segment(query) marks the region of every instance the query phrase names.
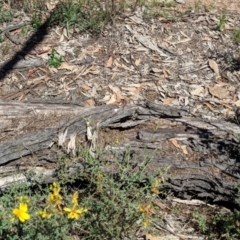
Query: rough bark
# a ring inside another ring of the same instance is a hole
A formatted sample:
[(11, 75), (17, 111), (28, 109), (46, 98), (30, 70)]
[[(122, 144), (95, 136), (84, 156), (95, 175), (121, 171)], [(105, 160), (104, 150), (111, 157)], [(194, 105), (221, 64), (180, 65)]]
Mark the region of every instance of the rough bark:
[[(235, 205), (239, 200), (238, 189), (240, 185), (239, 137), (240, 133), (240, 127), (236, 124), (223, 121), (205, 121), (192, 117), (187, 111), (150, 103), (143, 106), (135, 105), (118, 106), (114, 105), (107, 105), (90, 108), (83, 107), (73, 103), (69, 104), (57, 103), (31, 103), (1, 102), (0, 107), (0, 115), (2, 120), (4, 115), (14, 119), (24, 114), (24, 119), (32, 118), (33, 114), (62, 111), (75, 113), (70, 119), (66, 120), (61, 119), (53, 125), (38, 131), (21, 135), (0, 143), (0, 173), (8, 174), (8, 176), (0, 179), (0, 188), (3, 190), (13, 182), (20, 181), (32, 181), (33, 177), (39, 176), (42, 182), (53, 182), (56, 176), (57, 169), (46, 169), (45, 163), (57, 163), (60, 151), (64, 151), (71, 155), (74, 150), (69, 144), (72, 137), (77, 136), (83, 142), (88, 137), (89, 131), (99, 134), (97, 142), (104, 150), (105, 155), (97, 156), (100, 162), (107, 158), (108, 154), (115, 154), (116, 161), (124, 161), (125, 151), (131, 151), (131, 160), (133, 168), (142, 164), (147, 161), (146, 176), (150, 174), (157, 174), (163, 167), (169, 167), (168, 176), (164, 189), (185, 199), (198, 198), (215, 202), (227, 202)], [(121, 130), (123, 141), (114, 146), (100, 139), (99, 129), (111, 131)], [(87, 171), (83, 159), (68, 168), (68, 173), (72, 175), (80, 170)], [(118, 171), (114, 166), (114, 161), (110, 161), (102, 168), (107, 172)], [(33, 158), (37, 159), (34, 167), (23, 163)], [(90, 144), (93, 148), (89, 150), (93, 153), (96, 147), (91, 139)], [(161, 121), (161, 125), (155, 123)], [(16, 168), (18, 173), (16, 176)]]

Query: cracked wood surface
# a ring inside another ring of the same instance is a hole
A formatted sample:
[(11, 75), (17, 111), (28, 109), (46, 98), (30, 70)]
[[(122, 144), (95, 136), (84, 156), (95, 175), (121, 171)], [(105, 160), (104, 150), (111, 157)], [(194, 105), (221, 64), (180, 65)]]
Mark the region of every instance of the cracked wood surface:
[[(62, 150), (66, 151), (68, 142), (73, 134), (77, 134), (83, 145), (86, 137), (87, 122), (91, 123), (95, 129), (101, 129), (98, 140), (104, 152), (103, 156), (97, 156), (103, 163), (103, 169), (107, 172), (117, 171), (114, 161), (119, 161), (123, 160), (126, 151), (130, 149), (132, 156), (137, 156), (131, 159), (132, 166), (144, 164), (147, 156), (149, 161), (145, 174), (157, 174), (159, 170), (165, 167), (169, 167), (169, 175), (165, 189), (170, 192), (187, 199), (193, 198), (208, 199), (214, 202), (229, 202), (235, 204), (238, 197), (236, 187), (240, 185), (238, 138), (237, 134), (240, 130), (239, 125), (219, 121), (215, 123), (206, 122), (189, 117), (187, 111), (171, 107), (150, 103), (143, 105), (128, 105), (124, 106), (108, 105), (91, 108), (69, 105), (59, 105), (54, 110), (55, 104), (48, 104), (44, 105), (40, 103), (27, 103), (23, 104), (10, 102), (1, 104), (1, 112), (13, 105), (22, 107), (20, 113), (25, 114), (25, 120), (32, 117), (30, 109), (35, 113), (39, 110), (70, 111), (77, 110), (76, 115), (67, 120), (62, 120), (41, 130), (23, 135), (0, 143), (0, 163), (10, 175), (1, 179), (0, 186), (2, 190), (13, 181), (29, 181), (28, 171), (32, 170), (35, 174), (40, 175), (43, 182), (52, 182), (57, 171), (55, 167), (50, 170), (46, 168), (48, 162), (56, 163)], [(123, 142), (116, 146), (111, 146), (112, 139), (108, 142), (104, 141), (107, 137), (100, 134), (105, 134), (104, 129), (108, 129), (109, 136), (116, 137), (112, 132), (121, 129)], [(74, 163), (68, 170), (71, 175), (80, 171), (87, 171), (84, 165), (84, 158), (78, 164)], [(60, 134), (66, 133), (61, 151), (57, 145)], [(15, 173), (11, 166), (21, 166), (19, 178), (14, 178)], [(38, 159), (32, 167), (26, 166), (25, 162), (32, 158)], [(103, 159), (108, 159), (109, 154), (115, 155), (115, 159), (107, 162)], [(171, 139), (175, 139), (180, 147), (172, 145)], [(187, 153), (182, 152), (181, 147), (187, 145)], [(17, 118), (16, 114), (9, 113), (11, 117)], [(158, 125), (153, 125), (158, 121), (164, 121)], [(232, 130), (236, 131), (234, 135)]]

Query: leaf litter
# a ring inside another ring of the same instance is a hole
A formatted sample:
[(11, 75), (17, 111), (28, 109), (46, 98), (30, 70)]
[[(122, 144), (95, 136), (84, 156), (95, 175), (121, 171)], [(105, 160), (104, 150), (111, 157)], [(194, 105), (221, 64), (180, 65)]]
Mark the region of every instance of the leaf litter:
[[(216, 5), (223, 8), (227, 3), (229, 12), (225, 12), (227, 19), (223, 32), (216, 30), (220, 15), (218, 11), (195, 13), (190, 11), (173, 21), (163, 16), (153, 18), (147, 15), (146, 7), (137, 7), (134, 13), (127, 11), (115, 19), (113, 25), (109, 24), (97, 38), (85, 33), (72, 32), (68, 35), (67, 30), (57, 27), (50, 29), (44, 40), (22, 60), (22, 65), (8, 73), (0, 82), (0, 99), (5, 100), (15, 100), (20, 101), (37, 99), (46, 100), (59, 100), (79, 102), (86, 106), (91, 106), (107, 104), (142, 103), (149, 101), (170, 106), (184, 107), (199, 118), (216, 119), (222, 119), (234, 116), (235, 108), (240, 106), (240, 92), (239, 88), (240, 74), (239, 60), (240, 56), (239, 45), (233, 42), (231, 36), (234, 27), (239, 25), (240, 16), (232, 11), (238, 9), (227, 1)], [(174, 219), (168, 220), (175, 228), (175, 232), (182, 233), (193, 239), (204, 239), (204, 236), (194, 236), (194, 230), (189, 226), (182, 228), (187, 225), (186, 220), (188, 215), (181, 202), (177, 204), (182, 211), (182, 218), (178, 220)], [(0, 66), (7, 61), (17, 52), (21, 46), (6, 38), (0, 44)], [(64, 62), (56, 69), (50, 68), (46, 63), (52, 48), (63, 56)], [(10, 38), (17, 39), (22, 43), (26, 41), (33, 33), (33, 29), (23, 34), (17, 29), (11, 32)], [(22, 12), (18, 11), (10, 26), (29, 21), (29, 16)], [(188, 151), (185, 145), (180, 145), (175, 138), (170, 141), (175, 147), (180, 149), (187, 155)], [(172, 231), (165, 230), (166, 234), (163, 239), (181, 239), (182, 236), (174, 235)], [(50, 12), (56, 6), (57, 1), (47, 1), (47, 7)], [(75, 151), (75, 134), (67, 149)], [(186, 1), (178, 6), (186, 9), (193, 1)], [(147, 235), (148, 239), (161, 239), (151, 235)], [(59, 141), (63, 142), (64, 134), (59, 137)], [(172, 209), (174, 203), (168, 203), (168, 207)], [(8, 26), (4, 23), (0, 27), (2, 29)]]

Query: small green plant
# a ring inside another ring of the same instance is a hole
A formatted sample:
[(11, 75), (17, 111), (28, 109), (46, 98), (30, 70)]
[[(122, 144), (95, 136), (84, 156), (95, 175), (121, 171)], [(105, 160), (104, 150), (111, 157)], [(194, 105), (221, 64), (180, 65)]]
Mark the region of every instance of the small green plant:
[(50, 56), (48, 60), (48, 62), (49, 66), (54, 67), (56, 68), (60, 66), (63, 61), (63, 57), (57, 53), (55, 49), (52, 49)]
[(214, 217), (213, 222), (213, 232), (217, 233), (215, 234), (214, 235), (219, 239), (233, 239), (233, 236), (235, 239), (239, 239), (240, 237), (240, 231), (239, 227), (240, 221), (240, 211), (236, 210), (234, 212), (226, 214), (218, 214)]
[(225, 26), (226, 20), (226, 16), (225, 15), (221, 15), (219, 18), (219, 22), (216, 28), (217, 31), (223, 31)]
[(86, 4), (82, 1), (74, 2), (69, 0), (64, 2), (59, 3), (52, 13), (48, 24), (52, 25), (57, 24), (65, 26), (69, 35), (70, 28), (76, 29), (80, 29), (80, 31), (84, 31), (92, 34), (99, 33), (102, 29), (111, 19), (111, 12), (107, 10), (104, 10), (100, 3), (96, 3), (95, 1), (90, 1)]
[(207, 220), (206, 216), (203, 215), (197, 211), (196, 211), (194, 212), (193, 213), (193, 218), (194, 222), (196, 222), (200, 231), (204, 233), (208, 230), (207, 221)]
[(213, 1), (208, 4), (204, 4), (203, 7), (205, 11), (205, 12), (209, 12), (215, 9), (216, 7), (214, 3), (214, 1)]
[(166, 1), (162, 3), (161, 4), (162, 7), (168, 7), (169, 8), (176, 7), (176, 2), (175, 2), (171, 0), (167, 0), (169, 1)]
[(0, 43), (4, 41), (4, 37), (0, 32)]
[(239, 209), (240, 205), (239, 198), (240, 194), (240, 190), (239, 186), (236, 186), (236, 189), (237, 193), (235, 197), (236, 208), (232, 211), (228, 211), (227, 213), (217, 213), (213, 218), (213, 220), (211, 226), (211, 232), (213, 232), (213, 238), (211, 239), (225, 239), (229, 240), (234, 239), (240, 239), (240, 227), (239, 229), (240, 223), (240, 213)]
[(21, 34), (24, 36), (30, 31), (32, 30), (32, 27), (28, 25), (29, 26), (22, 27), (21, 30)]
[(74, 230), (76, 224), (79, 224), (80, 220), (88, 210), (88, 208), (84, 206), (79, 206), (78, 193), (77, 191), (70, 195), (61, 188), (59, 183), (55, 182), (44, 192), (39, 192), (35, 195), (31, 194), (31, 191), (27, 185), (23, 185), (20, 187), (13, 187), (1, 197), (0, 231), (0, 239), (16, 239), (14, 240), (21, 239), (25, 240), (36, 239), (38, 240), (43, 239), (51, 239), (55, 240), (60, 239), (64, 240), (69, 238), (69, 233)]
[[(158, 196), (161, 184), (164, 180), (163, 176), (161, 172), (154, 176), (146, 176), (146, 167), (151, 158), (147, 157), (137, 166), (131, 161), (136, 161), (129, 150), (123, 155), (118, 152), (113, 150), (107, 159), (104, 152), (99, 152), (93, 157), (90, 151), (80, 146), (72, 159), (61, 157), (61, 163), (58, 167), (56, 176), (58, 180), (45, 189), (40, 186), (41, 178), (37, 182), (39, 187), (35, 188), (33, 192), (28, 185), (22, 183), (12, 187), (0, 197), (0, 240), (31, 240), (33, 239), (40, 240), (44, 239), (49, 240), (63, 240), (72, 239), (72, 235), (77, 235), (82, 239), (137, 239), (135, 230), (142, 228), (152, 233), (154, 222), (161, 221), (161, 214), (155, 215), (155, 209), (154, 202)], [(62, 174), (65, 170), (69, 175), (69, 167), (73, 164), (84, 163), (84, 169), (80, 168), (69, 178)], [(116, 148), (119, 144), (118, 137), (113, 144)], [(31, 180), (35, 175), (28, 176)], [(59, 173), (62, 167), (62, 172)]]
[(10, 10), (4, 9), (3, 5), (3, 1), (0, 1), (0, 23), (8, 22), (12, 21), (13, 17), (13, 13), (12, 10)]
[(157, 1), (153, 1), (149, 4), (144, 4), (146, 5), (146, 9), (144, 11), (144, 18), (146, 19), (153, 18), (162, 17), (168, 20), (173, 22), (177, 20), (177, 19), (182, 16), (187, 12), (175, 12), (174, 9), (176, 6), (175, 2), (171, 1), (162, 2), (160, 3)]
[(34, 28), (39, 28), (41, 25), (41, 17), (40, 13), (38, 13), (35, 11), (32, 16), (31, 22), (31, 26)]
[(34, 1), (30, 2), (29, 1), (28, 6), (29, 10), (32, 9), (31, 11), (33, 12), (31, 22), (31, 26), (34, 28), (39, 28), (41, 26), (42, 22), (42, 14), (40, 10), (41, 9), (40, 5), (41, 7), (41, 1), (37, 2)]
[(240, 29), (234, 29), (232, 34), (232, 38), (234, 42), (239, 43), (240, 43)]
[(1, 48), (2, 54), (4, 56), (8, 54), (10, 49), (10, 45), (8, 41), (7, 41), (2, 44), (2, 50)]

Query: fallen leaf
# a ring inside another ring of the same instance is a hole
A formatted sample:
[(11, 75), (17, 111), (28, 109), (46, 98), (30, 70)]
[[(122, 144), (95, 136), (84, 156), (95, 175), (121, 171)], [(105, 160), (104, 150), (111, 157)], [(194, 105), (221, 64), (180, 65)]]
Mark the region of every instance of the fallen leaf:
[(83, 83), (82, 85), (81, 83), (81, 88), (82, 88), (87, 91), (91, 89), (87, 84)]
[(83, 71), (85, 72), (81, 73), (82, 76), (84, 76), (88, 74), (88, 73), (97, 74), (98, 72), (96, 67), (94, 66), (92, 66), (90, 67)]
[(229, 94), (228, 90), (225, 89), (216, 85), (212, 87), (210, 87), (208, 88), (210, 93), (214, 96), (220, 99), (222, 99), (229, 98)]
[(48, 52), (51, 50), (51, 47), (47, 46), (43, 46), (42, 49), (42, 53), (38, 53), (39, 55), (43, 53)]
[(221, 101), (220, 104), (221, 104), (227, 108), (230, 109), (232, 109), (232, 107), (228, 105), (229, 104), (224, 102), (224, 101)]
[(127, 91), (134, 93), (134, 90), (135, 92), (137, 88), (131, 87), (121, 87), (122, 90)]
[(74, 69), (74, 65), (71, 65), (65, 62), (61, 64), (58, 68), (59, 69), (66, 69), (72, 71)]
[(168, 43), (164, 41), (162, 42), (162, 46), (167, 47), (169, 47), (169, 43)]
[(175, 146), (175, 147), (180, 148), (182, 147), (180, 146), (175, 138), (172, 138), (168, 140)]
[(99, 52), (102, 48), (103, 47), (98, 46), (97, 48), (96, 46), (92, 52), (93, 53)]
[(60, 43), (64, 41), (68, 39), (63, 35), (65, 34), (61, 34), (61, 36), (59, 40), (59, 44)]
[(96, 105), (95, 101), (93, 99), (89, 99), (85, 101), (84, 104), (85, 107), (91, 106), (91, 107)]
[(232, 27), (225, 23), (224, 29), (227, 30), (233, 30), (235, 28), (233, 27)]
[(168, 73), (166, 69), (164, 67), (163, 70), (162, 69), (164, 77), (167, 78), (168, 77)]
[(204, 89), (203, 87), (199, 87), (190, 92), (192, 94), (190, 95), (195, 95), (199, 96), (200, 94)]
[(23, 99), (24, 95), (23, 93), (19, 96), (18, 101), (21, 101)]
[(147, 84), (146, 83), (142, 83), (136, 90), (134, 90), (135, 93), (139, 93)]
[(112, 55), (108, 60), (106, 66), (108, 68), (110, 68), (112, 66), (113, 60)]
[(140, 62), (141, 64), (141, 59), (136, 59), (135, 61), (135, 65), (138, 66), (139, 66)]
[(168, 98), (164, 100), (163, 105), (167, 105), (171, 104), (174, 99), (175, 98)]
[(102, 48), (100, 46), (96, 47), (90, 46), (86, 49), (88, 53), (89, 52), (93, 53), (100, 52), (98, 51)]
[(55, 1), (57, 0), (53, 1), (48, 1), (47, 0), (46, 5), (49, 11), (53, 10), (55, 8), (59, 1)]
[(116, 102), (117, 98), (116, 93), (112, 94), (112, 95), (109, 101), (105, 103), (108, 104), (112, 104)]
[(102, 100), (101, 101), (105, 102), (109, 101), (111, 97), (110, 94), (106, 94)]
[(127, 67), (127, 66), (123, 64), (119, 64), (116, 60), (115, 62), (116, 66), (117, 66), (126, 70), (131, 71), (135, 71), (133, 70), (132, 69)]
[(212, 105), (206, 102), (205, 104), (213, 113), (215, 109), (212, 107)]
[(181, 145), (181, 148), (184, 154), (187, 155), (188, 153), (187, 149), (187, 145)]
[(207, 37), (202, 37), (201, 40), (204, 41), (210, 41), (210, 38), (206, 36)]
[(150, 234), (146, 234), (145, 239), (148, 240), (159, 240), (159, 236), (154, 236)]
[(168, 22), (170, 20), (165, 19), (167, 18), (160, 17), (159, 16), (158, 21), (163, 22)]
[(208, 60), (210, 68), (214, 71), (218, 78), (220, 76), (219, 71), (218, 65), (214, 60), (210, 59), (209, 58), (209, 62)]
[(233, 103), (238, 107), (240, 107), (240, 100), (237, 101)]
[(150, 69), (155, 73), (159, 73), (163, 71), (161, 70), (163, 69), (155, 68)]

